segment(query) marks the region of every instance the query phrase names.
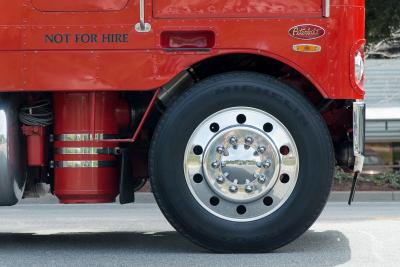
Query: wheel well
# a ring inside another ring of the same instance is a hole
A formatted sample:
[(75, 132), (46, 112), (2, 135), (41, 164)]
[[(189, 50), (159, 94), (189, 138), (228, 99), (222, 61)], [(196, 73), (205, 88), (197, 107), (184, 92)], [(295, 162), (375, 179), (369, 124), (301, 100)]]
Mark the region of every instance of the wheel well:
[[(333, 100), (324, 98), (317, 88), (311, 83), (309, 79), (292, 67), (275, 59), (260, 55), (259, 54), (226, 54), (208, 58), (195, 64), (180, 74), (168, 84), (162, 88), (159, 98), (166, 107), (177, 97), (195, 83), (214, 75), (224, 73), (235, 71), (247, 71), (261, 73), (274, 77), (278, 80), (294, 88), (310, 101), (320, 113), (324, 119), (329, 130), (335, 147), (339, 154), (343, 154), (343, 149), (349, 150), (349, 145), (342, 149), (343, 143), (347, 144), (349, 130), (350, 132), (352, 128), (352, 120), (351, 101), (345, 100)], [(348, 161), (348, 159), (341, 159), (337, 156), (338, 162)], [(338, 165), (345, 165), (340, 163)]]
[(266, 74), (272, 76), (296, 89), (309, 99), (315, 106), (319, 105), (324, 98), (318, 90), (306, 77), (296, 70), (288, 65), (275, 59), (255, 54), (227, 54), (209, 58), (199, 62), (192, 66), (190, 70), (196, 81), (201, 80), (213, 75), (233, 71), (251, 71)]
[(197, 82), (210, 76), (226, 72), (237, 71), (251, 71), (266, 74), (274, 77), (278, 80), (294, 88), (310, 101), (323, 117), (330, 132), (336, 148), (341, 147), (343, 143), (348, 139), (347, 133), (352, 127), (352, 120), (351, 101), (343, 100), (333, 100), (324, 98), (318, 89), (304, 75), (288, 65), (275, 59), (266, 57), (261, 55), (251, 54), (227, 54), (206, 59), (193, 65), (190, 71)]

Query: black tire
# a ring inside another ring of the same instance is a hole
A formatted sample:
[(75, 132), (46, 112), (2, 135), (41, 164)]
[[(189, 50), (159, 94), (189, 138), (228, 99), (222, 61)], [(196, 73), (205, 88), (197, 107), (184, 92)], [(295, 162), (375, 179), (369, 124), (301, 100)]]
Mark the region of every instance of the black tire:
[[(326, 204), (331, 187), (334, 170), (334, 153), (330, 134), (321, 116), (307, 100), (295, 90), (271, 77), (261, 74), (246, 72), (233, 72), (213, 76), (200, 82), (177, 99), (164, 114), (158, 125), (153, 138), (149, 156), (150, 180), (155, 197), (162, 212), (175, 229), (196, 244), (216, 252), (267, 252), (285, 245), (297, 238), (307, 230), (316, 220)], [(236, 106), (247, 106), (266, 111), (280, 120), (292, 134), (297, 146), (300, 160), (299, 175), (294, 189), (288, 200), (275, 212), (259, 220), (248, 222), (235, 222), (222, 219), (213, 215), (204, 209), (193, 197), (186, 183), (183, 167), (183, 161), (186, 144), (196, 127), (208, 116), (220, 110)]]

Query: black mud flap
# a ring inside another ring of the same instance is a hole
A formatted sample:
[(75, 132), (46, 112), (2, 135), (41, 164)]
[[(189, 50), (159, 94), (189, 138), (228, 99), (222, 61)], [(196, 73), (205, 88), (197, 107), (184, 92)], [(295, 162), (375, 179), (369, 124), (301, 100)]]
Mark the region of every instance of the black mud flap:
[(348, 203), (348, 205), (351, 205), (354, 200), (355, 193), (356, 189), (356, 186), (358, 178), (360, 172), (356, 171), (358, 172), (355, 172), (353, 178), (352, 185), (349, 198)]
[(120, 194), (119, 196), (119, 200), (120, 204), (124, 204), (133, 203), (135, 200), (134, 189), (134, 182), (132, 178), (132, 165), (130, 164), (129, 157), (129, 153), (127, 148), (121, 148), (120, 153), (120, 167), (119, 190)]

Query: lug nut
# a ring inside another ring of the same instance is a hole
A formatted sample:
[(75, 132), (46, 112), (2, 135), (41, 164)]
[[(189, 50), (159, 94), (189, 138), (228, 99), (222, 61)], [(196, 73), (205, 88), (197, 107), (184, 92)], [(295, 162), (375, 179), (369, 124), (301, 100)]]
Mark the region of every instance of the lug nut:
[(238, 142), (238, 141), (237, 137), (233, 136), (232, 136), (229, 141), (232, 146), (236, 146)]
[(247, 150), (249, 149), (254, 140), (252, 137), (246, 137), (245, 140), (244, 148)]
[(218, 161), (213, 161), (215, 162), (212, 162), (211, 166), (216, 169), (217, 168), (221, 165), (220, 164)]
[(238, 185), (237, 187), (238, 181), (236, 178), (233, 182), (234, 183), (229, 186), (229, 191), (233, 193), (236, 193), (238, 190)]
[(265, 160), (262, 164), (263, 167), (265, 168), (269, 168), (272, 164), (271, 160)]
[(251, 145), (253, 143), (254, 139), (251, 137), (246, 137), (245, 139), (245, 143), (249, 145)]
[(216, 152), (219, 154), (223, 154), (225, 156), (229, 156), (229, 153), (227, 149), (224, 149), (226, 148), (222, 146), (218, 146), (216, 149)]
[(216, 148), (216, 152), (219, 154), (223, 154), (225, 150), (225, 148), (221, 146), (220, 146)]
[(266, 160), (262, 162), (257, 162), (256, 165), (258, 168), (264, 167), (262, 168), (268, 168), (272, 165), (272, 161), (270, 160)]
[(245, 190), (247, 193), (251, 193), (253, 191), (253, 187), (250, 183), (250, 181), (251, 180), (247, 179), (245, 181), (246, 186), (245, 184)]
[(216, 180), (217, 182), (217, 183), (221, 184), (225, 182), (225, 177), (221, 175), (219, 176), (218, 176)]
[(265, 183), (266, 179), (266, 176), (262, 174), (257, 177), (259, 183)]
[(229, 190), (231, 193), (235, 193), (239, 190), (238, 189), (237, 185), (233, 184), (229, 186)]
[(265, 152), (266, 148), (264, 146), (260, 146), (257, 148), (257, 152), (261, 153), (261, 154)]
[(247, 185), (245, 186), (245, 190), (247, 193), (251, 193), (253, 190), (253, 186), (251, 185)]

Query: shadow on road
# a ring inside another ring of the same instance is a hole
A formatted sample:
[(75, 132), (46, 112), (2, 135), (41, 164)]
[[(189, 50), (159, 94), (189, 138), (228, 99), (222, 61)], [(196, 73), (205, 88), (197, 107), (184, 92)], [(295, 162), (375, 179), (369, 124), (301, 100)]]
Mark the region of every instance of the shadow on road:
[[(274, 263), (278, 265), (293, 266), (334, 266), (350, 261), (351, 253), (348, 240), (341, 232), (335, 231), (318, 232), (309, 231), (296, 241), (272, 253), (264, 254), (255, 254), (250, 257), (245, 255), (230, 255), (218, 254), (212, 255), (205, 250), (194, 245), (175, 232), (153, 233), (149, 234), (141, 233), (94, 233), (46, 235), (18, 234), (0, 234), (0, 262), (7, 263), (8, 258), (14, 254), (18, 263), (30, 263), (34, 257), (37, 264), (42, 261), (49, 262), (44, 259), (48, 256), (54, 261), (70, 259), (69, 264), (93, 264), (98, 261), (105, 262), (113, 259), (121, 263), (126, 262), (132, 264), (151, 259), (153, 265), (163, 264), (181, 266), (189, 261), (196, 265), (206, 263), (213, 265), (222, 264), (223, 266), (230, 265), (240, 266), (244, 265), (251, 266), (257, 266)], [(86, 257), (84, 262), (80, 257)], [(88, 258), (88, 254), (94, 259)]]
[(84, 249), (97, 250), (101, 250), (108, 249), (112, 250), (129, 249), (133, 252), (180, 253), (200, 252), (205, 251), (185, 239), (175, 232), (148, 233), (111, 232), (113, 233), (73, 233), (49, 235), (15, 234), (0, 234), (0, 251), (15, 249), (33, 249), (38, 250), (75, 249), (86, 250)]

